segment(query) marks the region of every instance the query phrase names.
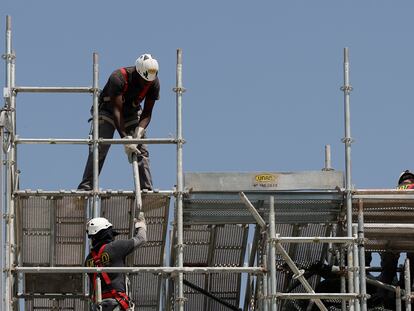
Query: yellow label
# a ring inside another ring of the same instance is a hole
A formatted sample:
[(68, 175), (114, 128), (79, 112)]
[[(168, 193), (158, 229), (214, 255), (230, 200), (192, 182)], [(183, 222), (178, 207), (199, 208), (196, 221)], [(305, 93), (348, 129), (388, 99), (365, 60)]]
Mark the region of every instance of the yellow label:
[(260, 174), (255, 176), (255, 181), (261, 183), (268, 183), (275, 182), (276, 178), (276, 176), (272, 174)]

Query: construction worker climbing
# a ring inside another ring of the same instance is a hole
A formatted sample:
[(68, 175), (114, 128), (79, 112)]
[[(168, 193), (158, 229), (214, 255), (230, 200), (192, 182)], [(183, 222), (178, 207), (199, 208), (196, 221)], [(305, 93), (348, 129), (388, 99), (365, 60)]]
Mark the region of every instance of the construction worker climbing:
[[(115, 236), (119, 234), (114, 230), (111, 223), (105, 218), (94, 218), (88, 221), (86, 227), (86, 231), (92, 243), (91, 251), (85, 261), (85, 266), (90, 267), (124, 267), (127, 255), (131, 253), (139, 246), (147, 241), (146, 230), (146, 221), (142, 212), (135, 221), (134, 228), (135, 226), (134, 238), (126, 240), (115, 240)], [(126, 292), (126, 287), (125, 274), (121, 273), (109, 273), (104, 272), (100, 273), (89, 274), (93, 302), (92, 311), (119, 311), (134, 310), (133, 304)], [(98, 289), (101, 288), (101, 293)]]
[[(158, 72), (159, 68), (157, 60), (149, 54), (143, 54), (136, 61), (135, 66), (125, 67), (115, 70), (110, 76), (99, 98), (99, 138), (112, 139), (116, 128), (121, 138), (126, 139), (138, 139), (145, 138), (145, 131), (150, 122), (155, 101), (159, 99), (160, 87), (160, 83), (158, 77)], [(146, 145), (125, 144), (124, 148), (130, 162), (132, 162), (132, 155), (137, 153), (141, 189), (152, 190), (152, 179), (149, 164), (149, 153)], [(93, 156), (92, 149), (90, 149), (82, 180), (78, 187), (79, 190), (92, 190), (93, 170)], [(111, 144), (99, 144), (99, 172), (100, 172)], [(144, 107), (141, 109), (141, 103), (144, 99)]]

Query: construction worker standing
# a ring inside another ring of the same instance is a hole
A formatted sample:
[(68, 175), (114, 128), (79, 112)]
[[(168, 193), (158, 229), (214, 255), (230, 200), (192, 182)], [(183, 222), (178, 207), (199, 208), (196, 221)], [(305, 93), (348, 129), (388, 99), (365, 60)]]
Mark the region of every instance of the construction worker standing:
[[(142, 212), (140, 215), (135, 221), (135, 230), (133, 239), (123, 240), (115, 240), (114, 237), (119, 234), (114, 230), (111, 223), (105, 218), (94, 218), (88, 221), (86, 227), (86, 231), (92, 243), (91, 251), (85, 261), (85, 266), (90, 267), (125, 267), (126, 256), (131, 253), (139, 246), (147, 241), (146, 228), (146, 223)], [(99, 273), (89, 274), (93, 304), (92, 311), (121, 311), (134, 310), (133, 305), (126, 292), (125, 273), (109, 273), (103, 272)], [(98, 282), (100, 282), (101, 294), (98, 291)], [(103, 301), (98, 301), (99, 293)]]
[[(135, 66), (121, 68), (114, 71), (110, 76), (102, 92), (99, 97), (99, 138), (112, 139), (116, 128), (121, 138), (126, 139), (138, 139), (145, 138), (145, 131), (150, 122), (155, 101), (159, 99), (160, 87), (160, 83), (157, 75), (159, 68), (157, 60), (149, 54), (143, 54), (136, 61)], [(124, 149), (131, 163), (132, 154), (136, 153), (138, 158), (140, 181), (141, 189), (152, 190), (152, 179), (149, 166), (149, 155), (147, 147), (142, 144), (138, 145), (134, 144), (125, 144)], [(88, 158), (81, 183), (79, 184), (78, 189), (88, 191), (92, 190), (93, 172), (93, 156), (92, 149), (90, 149)], [(110, 147), (110, 144), (99, 144), (99, 172), (100, 172)], [(141, 105), (141, 101), (145, 101), (142, 109)]]
[[(394, 285), (394, 280), (396, 280), (397, 276), (398, 263), (400, 255), (399, 252), (386, 251), (380, 254), (381, 258), (381, 265), (382, 271), (379, 277), (379, 281), (388, 284)], [(410, 189), (414, 189), (414, 173), (408, 170), (404, 170), (399, 176), (397, 189), (404, 190)], [(410, 252), (407, 252), (407, 257), (410, 261), (410, 271), (414, 271), (414, 253)], [(383, 299), (387, 297), (388, 292), (383, 289), (378, 289), (378, 296)], [(411, 277), (410, 284), (412, 284), (414, 276), (414, 273), (411, 273)], [(400, 276), (400, 283), (404, 284)]]

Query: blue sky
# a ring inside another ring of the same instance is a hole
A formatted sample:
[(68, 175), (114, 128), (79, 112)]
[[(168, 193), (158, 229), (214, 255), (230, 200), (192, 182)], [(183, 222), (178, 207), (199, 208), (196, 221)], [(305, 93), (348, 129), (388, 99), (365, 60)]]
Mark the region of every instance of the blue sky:
[[(344, 147), (340, 140), (344, 136), (343, 113), (342, 73), (343, 47), (350, 48), (351, 83), (354, 89), (351, 95), (351, 134), (355, 141), (352, 147), (352, 178), (356, 188), (393, 188), (400, 171), (409, 168), (414, 169), (411, 157), (414, 148), (409, 124), (413, 122), (414, 44), (412, 38), (414, 2), (410, 1), (358, 0), (343, 1), (321, 0), (262, 1), (100, 1), (2, 0), (0, 30), (4, 39), (5, 15), (12, 15), (13, 46), (16, 53), (16, 85), (21, 86), (90, 86), (92, 82), (92, 52), (98, 52), (100, 59), (100, 88), (104, 86), (108, 76), (114, 69), (132, 64), (140, 54), (150, 51), (160, 62), (161, 98), (155, 107), (148, 133), (149, 137), (164, 138), (175, 134), (175, 78), (176, 48), (183, 48), (183, 83), (187, 91), (183, 97), (184, 171), (291, 171), (320, 170), (324, 164), (324, 145), (331, 144), (333, 168), (344, 171)], [(33, 94), (19, 94), (17, 98), (17, 126), (20, 137), (86, 138), (89, 131), (88, 117), (92, 99), (91, 95)], [(19, 146), (19, 167), (21, 171), (20, 188), (52, 190), (76, 188), (80, 180), (87, 154), (87, 146)], [(132, 172), (120, 145), (112, 146), (101, 176), (100, 187), (116, 189), (133, 189)], [(155, 188), (172, 189), (176, 179), (174, 145), (150, 145), (151, 163)], [(4, 40), (1, 40), (0, 49), (4, 51)], [(4, 73), (0, 82), (4, 85)]]

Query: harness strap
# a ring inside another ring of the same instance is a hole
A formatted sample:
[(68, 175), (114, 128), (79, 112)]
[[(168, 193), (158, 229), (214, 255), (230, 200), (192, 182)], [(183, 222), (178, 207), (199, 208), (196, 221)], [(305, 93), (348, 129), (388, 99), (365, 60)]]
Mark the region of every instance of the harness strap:
[[(151, 82), (145, 84), (141, 91), (140, 92), (137, 97), (138, 103), (139, 104), (145, 97), (148, 90), (152, 84), (152, 80)], [(125, 67), (123, 67), (119, 69), (125, 81), (125, 83), (122, 93), (125, 94), (128, 88), (128, 74)]]
[[(129, 298), (126, 293), (122, 292), (117, 292), (113, 287), (110, 291), (102, 294), (102, 298), (114, 298), (125, 311), (128, 310), (129, 306)], [(105, 244), (100, 247), (98, 253), (93, 250), (91, 252), (95, 266), (100, 267), (102, 267), (101, 257), (106, 246), (106, 244)], [(108, 273), (104, 272), (101, 273), (101, 274), (104, 281), (108, 287), (111, 287), (111, 280), (109, 277)], [(96, 290), (96, 285), (97, 273), (93, 273), (93, 285), (94, 293)]]
[(123, 89), (122, 93), (125, 93), (127, 91), (128, 87), (128, 75), (126, 70), (123, 66), (122, 68), (120, 68), (121, 73), (123, 76), (125, 81), (125, 85)]
[(113, 289), (109, 292), (103, 293), (102, 296), (103, 299), (108, 298), (112, 298), (116, 300), (119, 304), (125, 311), (128, 310), (129, 306), (129, 298), (125, 292), (118, 292)]

